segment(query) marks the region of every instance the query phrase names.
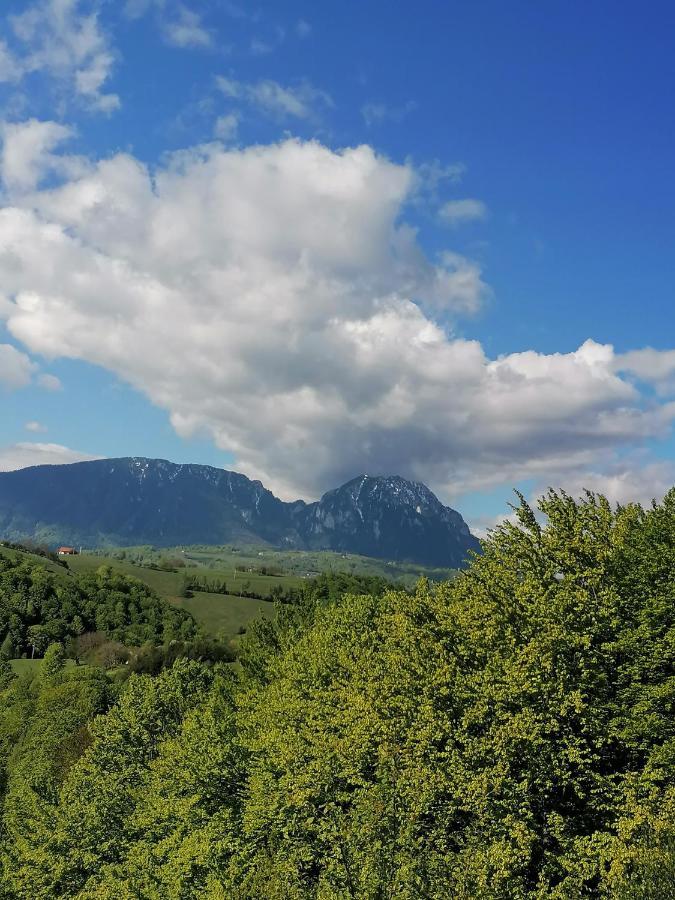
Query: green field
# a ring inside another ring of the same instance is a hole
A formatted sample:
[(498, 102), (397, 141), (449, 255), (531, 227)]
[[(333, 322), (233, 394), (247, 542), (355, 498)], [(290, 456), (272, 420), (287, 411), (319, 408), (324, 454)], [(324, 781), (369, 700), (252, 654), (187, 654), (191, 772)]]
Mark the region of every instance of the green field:
[(36, 675), (42, 663), (42, 659), (12, 659), (10, 663), (13, 670), (17, 675), (21, 675), (30, 672)]
[[(17, 675), (21, 675), (27, 672), (37, 675), (43, 661), (40, 657), (33, 659), (14, 659), (10, 660), (10, 664), (13, 670)], [(66, 660), (65, 665), (68, 666), (74, 665), (74, 660)]]
[[(179, 560), (198, 575), (210, 578), (225, 578), (229, 585), (236, 578), (233, 588), (249, 580), (252, 589), (260, 593), (274, 583), (289, 584), (326, 572), (380, 576), (409, 589), (423, 576), (433, 581), (445, 581), (454, 576), (454, 570), (426, 567), (418, 564), (397, 562), (332, 551), (276, 550), (268, 547), (223, 545), (164, 548), (160, 549), (146, 546), (91, 552), (98, 558), (114, 558), (128, 563), (136, 562), (160, 564), (168, 560)], [(261, 576), (258, 571), (263, 567), (282, 573), (279, 577)], [(236, 568), (252, 571), (235, 571)]]
[[(170, 603), (188, 611), (208, 633), (224, 637), (233, 637), (254, 618), (260, 615), (271, 616), (273, 612), (273, 604), (269, 601), (238, 596), (234, 593), (238, 588), (250, 590), (267, 597), (275, 586), (296, 587), (302, 583), (302, 579), (293, 575), (268, 576), (252, 573), (235, 573), (234, 567), (218, 569), (198, 565), (173, 572), (160, 571), (112, 557), (84, 553), (68, 560), (71, 570), (77, 572), (94, 571), (102, 565), (106, 565), (145, 582)], [(192, 597), (184, 598), (180, 596), (186, 575), (220, 582), (225, 581), (232, 592), (224, 593), (209, 593), (195, 590)]]
[(274, 609), (273, 603), (262, 600), (244, 598), (236, 595), (195, 592), (192, 598), (183, 599), (175, 598), (168, 601), (190, 612), (199, 623), (213, 635), (234, 636), (254, 618), (259, 616), (272, 617)]
[[(267, 600), (242, 597), (239, 592), (251, 591), (266, 599), (277, 585), (285, 589), (300, 587), (307, 579), (324, 572), (334, 572), (380, 576), (410, 589), (423, 575), (437, 582), (453, 576), (452, 570), (440, 570), (327, 551), (281, 551), (257, 547), (194, 547), (161, 549), (142, 547), (103, 551), (93, 551), (67, 558), (67, 569), (43, 557), (0, 546), (0, 555), (24, 557), (30, 564), (41, 565), (60, 578), (69, 578), (71, 572), (87, 574), (105, 565), (144, 582), (169, 603), (189, 611), (208, 634), (233, 638), (256, 616), (272, 616), (273, 604)], [(192, 597), (182, 597), (186, 576), (226, 584), (227, 593), (211, 593), (195, 590)], [(149, 567), (175, 565), (173, 572)], [(275, 574), (262, 574), (263, 567)]]
[[(198, 567), (172, 572), (163, 572), (105, 556), (84, 554), (68, 558), (68, 570), (41, 556), (0, 546), (0, 555), (15, 559), (19, 557), (32, 565), (42, 566), (60, 578), (69, 579), (71, 572), (84, 573), (94, 571), (103, 565), (109, 565), (114, 569), (143, 581), (168, 602), (189, 611), (209, 634), (225, 637), (235, 637), (256, 615), (270, 616), (273, 612), (273, 604), (269, 601), (245, 598), (234, 594), (209, 593), (197, 591), (189, 598), (179, 597), (186, 573), (230, 583), (233, 589), (248, 582), (250, 589), (266, 596), (277, 583), (283, 586), (297, 586), (303, 580), (294, 576), (271, 577), (258, 575), (235, 576), (233, 569), (222, 571)], [(15, 660), (16, 671), (24, 671), (40, 664), (40, 660)]]
[[(297, 587), (302, 584), (303, 579), (296, 574), (264, 575), (254, 572), (235, 572), (235, 564), (214, 566), (208, 565), (191, 555), (185, 554), (186, 567), (171, 571), (163, 571), (136, 564), (128, 559), (121, 559), (114, 555), (84, 553), (78, 556), (68, 558), (68, 565), (74, 572), (83, 572), (95, 570), (102, 565), (108, 565), (126, 574), (140, 579), (152, 587), (159, 595), (169, 599), (175, 599), (180, 593), (186, 576), (193, 576), (210, 581), (227, 582), (228, 593), (236, 593), (240, 590), (249, 589), (264, 596), (269, 596), (272, 589), (277, 585), (284, 587)], [(179, 555), (176, 553), (158, 553), (155, 561)], [(130, 551), (120, 551), (128, 555)]]

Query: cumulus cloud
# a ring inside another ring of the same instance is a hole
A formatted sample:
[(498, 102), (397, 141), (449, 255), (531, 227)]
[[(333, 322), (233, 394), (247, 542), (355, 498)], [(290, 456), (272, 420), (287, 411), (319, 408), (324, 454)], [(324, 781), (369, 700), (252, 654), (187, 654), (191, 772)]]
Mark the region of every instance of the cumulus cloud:
[(603, 472), (591, 471), (568, 479), (564, 486), (567, 491), (575, 496), (580, 495), (586, 489), (602, 494), (615, 504), (624, 504), (636, 502), (646, 506), (650, 505), (653, 500), (660, 501), (668, 490), (675, 485), (675, 463), (665, 460), (647, 460), (636, 458), (616, 462)]
[[(22, 13), (8, 17), (16, 45), (12, 61), (13, 81), (35, 72), (42, 72), (64, 86), (91, 109), (108, 114), (121, 105), (117, 94), (106, 92), (106, 85), (112, 74), (115, 56), (107, 36), (100, 26), (96, 5), (85, 0), (40, 0), (27, 6)], [(0, 47), (0, 71), (8, 67), (7, 59), (8, 49)]]
[(56, 443), (26, 442), (20, 442), (13, 445), (0, 448), (0, 471), (13, 471), (31, 466), (44, 465), (57, 465), (98, 459), (102, 457), (81, 452)]
[(0, 386), (6, 389), (15, 389), (27, 386), (31, 381), (33, 373), (36, 367), (27, 355), (21, 352), (11, 345), (5, 343), (0, 345)]
[(465, 198), (448, 201), (444, 204), (439, 211), (439, 217), (443, 222), (452, 226), (457, 226), (467, 222), (484, 220), (487, 216), (487, 207), (482, 201), (471, 198)]
[(618, 370), (614, 348), (590, 340), (570, 353), (544, 354), (530, 351), (489, 359), (478, 342), (451, 335), (438, 321), (478, 308), (488, 291), (476, 264), (451, 251), (429, 260), (404, 216), (419, 179), (412, 167), (393, 163), (366, 146), (335, 152), (318, 143), (288, 140), (278, 144), (227, 150), (217, 144), (178, 154), (155, 172), (125, 153), (105, 159), (57, 187), (40, 188), (0, 210), (0, 283), (6, 295), (0, 306), (11, 334), (36, 354), (85, 360), (111, 370), (167, 410), (179, 435), (210, 434), (218, 446), (235, 454), (237, 467), (287, 496), (312, 496), (360, 472), (396, 473), (426, 481), (447, 498), (471, 489), (558, 473), (603, 472), (618, 448), (667, 433), (675, 416), (675, 404), (657, 402)]
[[(675, 485), (675, 463), (671, 461), (650, 459), (645, 453), (631, 453), (627, 457), (587, 460), (588, 469), (582, 465), (576, 468), (574, 462), (553, 469), (537, 480), (534, 487), (529, 491), (528, 501), (534, 509), (538, 500), (550, 488), (565, 490), (571, 496), (581, 498), (589, 491), (605, 496), (613, 505), (635, 503), (648, 507), (654, 500), (661, 501), (666, 492)], [(503, 511), (496, 515), (469, 517), (468, 523), (473, 533), (480, 538), (485, 537), (489, 530), (507, 520), (515, 522), (517, 518), (507, 505), (507, 501), (518, 503), (515, 495), (505, 488)], [(605, 462), (603, 471), (592, 464)]]
[(19, 123), (4, 123), (0, 125), (0, 138), (2, 142), (2, 149), (0, 155), (0, 175), (7, 191), (11, 193), (33, 190), (42, 179), (52, 174), (73, 175), (82, 170), (83, 162), (76, 157), (59, 155), (53, 152), (57, 146), (72, 137), (73, 133), (72, 129), (59, 123), (33, 119)]
[(247, 83), (220, 76), (216, 80), (217, 86), (225, 97), (249, 104), (265, 115), (281, 121), (294, 118), (301, 119), (310, 119), (315, 117), (322, 108), (331, 107), (334, 103), (329, 95), (306, 82), (293, 86), (284, 86), (273, 80), (262, 80), (257, 82)]
[(675, 393), (675, 350), (669, 350), (661, 351), (649, 347), (626, 353), (616, 356), (616, 371), (630, 373), (640, 380), (654, 385), (661, 394)]

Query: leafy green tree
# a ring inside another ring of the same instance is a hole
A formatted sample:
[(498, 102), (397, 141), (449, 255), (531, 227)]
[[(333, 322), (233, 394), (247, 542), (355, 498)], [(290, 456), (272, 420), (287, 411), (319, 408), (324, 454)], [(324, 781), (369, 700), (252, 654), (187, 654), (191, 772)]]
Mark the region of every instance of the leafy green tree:
[(65, 643), (87, 632), (102, 631), (109, 639), (134, 646), (145, 643), (160, 644), (176, 639), (187, 640), (194, 638), (197, 630), (194, 620), (186, 611), (174, 608), (160, 599), (148, 586), (137, 580), (115, 572), (109, 567), (101, 567), (95, 574), (54, 576), (40, 566), (31, 566), (22, 561), (0, 557), (0, 654), (6, 658), (24, 655), (41, 656), (50, 644), (56, 642)]
[(53, 673), (48, 679), (27, 675), (15, 681), (5, 693), (0, 714), (0, 785), (5, 796), (2, 823), (2, 850), (0, 857), (3, 873), (2, 881), (10, 896), (25, 897), (42, 896), (43, 870), (48, 861), (44, 851), (47, 836), (51, 834), (58, 807), (59, 789), (71, 768), (90, 743), (89, 722), (109, 708), (114, 696), (112, 684), (102, 670), (91, 668), (72, 668)]
[(14, 674), (11, 666), (8, 661), (0, 656), (0, 692), (4, 691), (11, 683), (14, 677)]
[(175, 733), (187, 711), (193, 708), (205, 694), (213, 676), (208, 668), (195, 663), (181, 661), (154, 679), (144, 676), (132, 676), (126, 684), (119, 702), (106, 717), (94, 721), (88, 726), (90, 744), (82, 758), (74, 762), (48, 810), (40, 815), (28, 815), (29, 805), (24, 797), (25, 781), (17, 791), (17, 800), (8, 797), (5, 817), (11, 842), (11, 866), (14, 888), (20, 897), (29, 895), (37, 900), (58, 897), (74, 897), (95, 887), (100, 872), (121, 861), (137, 835), (127, 832), (127, 824), (135, 809), (136, 794), (151, 761), (155, 758), (164, 739)]
[[(436, 587), (422, 581), (413, 595), (384, 585), (330, 577), (276, 598), (274, 619), (252, 623), (241, 642), (240, 668), (231, 670), (181, 658), (190, 642), (149, 643), (137, 658), (158, 676), (131, 676), (111, 711), (92, 720), (98, 696), (85, 667), (65, 669), (51, 678), (13, 679), (0, 704), (0, 768), (6, 793), (2, 840), (5, 890), (21, 898), (271, 898), (396, 900), (550, 900), (672, 898), (675, 834), (675, 491), (649, 510), (635, 506), (613, 509), (604, 498), (551, 492), (540, 501), (541, 518), (522, 500), (514, 522), (503, 523), (485, 542), (483, 554), (453, 581)], [(161, 609), (106, 569), (94, 575), (84, 596), (102, 599), (103, 611), (72, 600), (82, 620), (140, 635), (146, 627), (162, 630)], [(50, 587), (12, 576), (6, 633), (31, 627), (50, 603)], [(74, 621), (62, 601), (49, 621)], [(127, 625), (114, 625), (123, 610)]]
[(0, 659), (7, 660), (14, 658), (15, 650), (11, 634), (8, 630), (0, 646)]
[(232, 897), (224, 891), (224, 876), (239, 840), (242, 792), (246, 773), (242, 749), (237, 739), (235, 708), (232, 697), (233, 677), (228, 671), (218, 673), (198, 708), (187, 711), (178, 728), (170, 727), (153, 760), (149, 763), (135, 792), (133, 809), (124, 823), (126, 852), (119, 860), (105, 865), (86, 882), (85, 895), (112, 899), (122, 896), (180, 900), (185, 897)]
[[(626, 790), (674, 779), (672, 743), (673, 608), (668, 561), (675, 515), (672, 502), (646, 513), (631, 507), (614, 513), (604, 499), (590, 496), (583, 503), (553, 492), (540, 503), (548, 526), (544, 528), (524, 502), (516, 524), (504, 524), (486, 544), (483, 556), (453, 583), (431, 591), (422, 585), (416, 597), (351, 598), (318, 614), (307, 632), (289, 649), (273, 633), (266, 645), (280, 644), (261, 682), (246, 695), (242, 723), (252, 754), (245, 818), (247, 874), (240, 883), (246, 895), (287, 896), (573, 897), (602, 892), (616, 824), (626, 803)], [(643, 598), (636, 594), (634, 556), (642, 557)]]
[(54, 643), (50, 645), (45, 653), (41, 668), (41, 676), (46, 679), (55, 677), (63, 670), (65, 663), (65, 653), (63, 644), (59, 643)]

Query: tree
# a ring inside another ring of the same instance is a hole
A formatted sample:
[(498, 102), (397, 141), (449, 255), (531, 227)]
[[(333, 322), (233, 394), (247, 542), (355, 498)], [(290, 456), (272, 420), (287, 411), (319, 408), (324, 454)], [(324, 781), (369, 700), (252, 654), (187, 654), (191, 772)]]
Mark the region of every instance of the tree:
[[(175, 734), (185, 716), (206, 694), (213, 675), (207, 668), (192, 662), (180, 661), (154, 678), (132, 675), (127, 683), (118, 703), (108, 715), (89, 724), (90, 741), (85, 753), (68, 769), (67, 777), (60, 783), (56, 805), (29, 816), (29, 804), (21, 795), (21, 781), (17, 779), (17, 799), (8, 798), (8, 844), (15, 889), (19, 895), (41, 900), (56, 897), (74, 897), (91, 888), (93, 896), (101, 896), (94, 886), (103, 867), (114, 866), (126, 853), (136, 836), (129, 828), (136, 804), (137, 792), (149, 765), (156, 756), (163, 741)], [(86, 669), (74, 668), (68, 671), (87, 673)]]
[(0, 849), (0, 865), (3, 886), (10, 897), (43, 897), (60, 896), (59, 891), (43, 890), (42, 885), (54, 881), (52, 874), (45, 874), (45, 866), (50, 867), (53, 862), (45, 850), (53, 831), (58, 806), (60, 787), (75, 762), (84, 752), (91, 740), (88, 727), (93, 718), (109, 709), (113, 696), (112, 684), (101, 669), (73, 667), (52, 678), (35, 677), (29, 673), (14, 681), (4, 696), (0, 709), (0, 793), (5, 794)]
[(46, 650), (41, 667), (41, 676), (46, 679), (52, 678), (59, 674), (63, 670), (65, 663), (65, 653), (63, 644), (59, 643), (52, 643)]
[(11, 634), (8, 631), (0, 645), (0, 659), (7, 660), (14, 658), (15, 650)]
[(15, 677), (10, 663), (5, 659), (0, 656), (0, 691), (5, 690), (9, 685), (13, 679)]
[[(66, 669), (60, 677), (35, 683), (17, 678), (8, 690), (13, 702), (0, 705), (0, 759), (9, 778), (4, 815), (4, 881), (17, 896), (79, 898), (300, 898), (533, 900), (587, 898), (671, 900), (674, 862), (675, 740), (675, 492), (649, 511), (633, 506), (615, 509), (594, 494), (579, 500), (552, 491), (540, 502), (541, 517), (522, 500), (514, 521), (502, 524), (485, 542), (483, 554), (452, 582), (436, 586), (421, 580), (414, 594), (330, 579), (277, 599), (274, 619), (253, 622), (241, 642), (241, 667), (232, 671), (176, 658), (186, 647), (148, 644), (146, 666), (158, 676), (131, 676), (110, 712), (89, 722), (70, 673), (88, 676), (89, 667)], [(103, 573), (104, 596), (136, 595), (133, 586), (117, 589), (114, 573)]]
[(194, 637), (197, 629), (193, 618), (188, 612), (173, 607), (163, 601), (146, 584), (102, 566), (97, 573), (57, 578), (39, 565), (32, 567), (21, 561), (0, 557), (0, 652), (9, 658), (23, 655), (40, 656), (51, 642), (67, 642), (87, 631), (102, 630), (109, 639), (137, 646), (145, 642), (156, 644), (175, 639), (188, 639)]
[(33, 625), (28, 627), (27, 632), (27, 641), (28, 645), (31, 649), (31, 659), (37, 654), (42, 655), (49, 643), (50, 634), (47, 628), (42, 625)]

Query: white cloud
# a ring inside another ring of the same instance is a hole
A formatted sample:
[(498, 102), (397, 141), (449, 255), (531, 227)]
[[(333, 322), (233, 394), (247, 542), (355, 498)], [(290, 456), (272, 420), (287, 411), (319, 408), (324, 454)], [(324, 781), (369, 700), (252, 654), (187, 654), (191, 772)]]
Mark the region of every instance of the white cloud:
[(333, 103), (329, 95), (306, 82), (293, 86), (283, 86), (274, 80), (263, 80), (252, 83), (245, 83), (220, 76), (216, 80), (217, 86), (227, 98), (246, 102), (264, 114), (279, 120), (285, 120), (290, 118), (307, 119), (314, 118), (322, 108), (331, 107)]
[(57, 392), (62, 390), (63, 386), (59, 378), (51, 374), (46, 373), (38, 376), (37, 383), (44, 389), (51, 392)]
[(98, 459), (102, 457), (77, 451), (56, 443), (20, 442), (13, 445), (0, 448), (0, 471), (13, 471), (31, 466), (44, 465), (57, 465)]
[[(550, 471), (538, 480), (534, 488), (529, 492), (528, 501), (534, 509), (538, 500), (550, 488), (564, 490), (573, 497), (583, 498), (586, 490), (605, 496), (612, 505), (619, 504), (638, 503), (648, 508), (653, 500), (660, 501), (668, 490), (675, 486), (675, 462), (650, 459), (646, 453), (634, 453), (622, 458), (607, 459), (604, 471), (582, 466), (576, 469), (573, 461), (567, 468), (564, 464)], [(470, 518), (468, 523), (473, 533), (484, 538), (489, 530), (506, 520), (516, 522), (516, 516), (507, 505), (508, 500), (517, 505), (517, 498), (510, 490), (504, 489), (504, 508), (501, 514)]]
[(481, 200), (470, 198), (447, 201), (441, 208), (439, 212), (440, 219), (444, 222), (452, 226), (457, 226), (467, 222), (484, 220), (487, 216), (487, 207)]
[(225, 115), (218, 117), (214, 125), (214, 136), (223, 142), (228, 143), (236, 139), (239, 125), (239, 118), (235, 113), (230, 113)]
[(15, 389), (27, 386), (31, 381), (33, 373), (36, 367), (27, 355), (21, 352), (11, 345), (5, 343), (0, 345), (0, 386), (6, 389)]
[(123, 7), (123, 12), (126, 17), (133, 20), (139, 19), (153, 10), (158, 28), (165, 42), (170, 45), (182, 48), (204, 48), (211, 47), (213, 43), (213, 35), (205, 25), (200, 14), (185, 4), (174, 0), (127, 0)]
[(35, 72), (42, 72), (63, 85), (92, 110), (110, 113), (120, 106), (119, 96), (105, 92), (106, 83), (111, 77), (115, 59), (115, 55), (107, 37), (100, 27), (96, 5), (85, 0), (38, 0), (18, 15), (10, 16), (9, 20), (17, 45), (14, 56), (16, 72), (15, 80)]
[(590, 471), (569, 479), (562, 485), (572, 496), (581, 496), (585, 489), (605, 495), (612, 503), (624, 504), (634, 502), (647, 506), (654, 500), (660, 501), (668, 490), (675, 485), (675, 463), (663, 460), (646, 460), (638, 457), (616, 462), (604, 472)]
[(182, 47), (209, 47), (212, 43), (211, 33), (205, 28), (199, 15), (182, 4), (179, 4), (173, 17), (166, 19), (161, 26), (166, 41), (173, 46)]
[(11, 193), (18, 191), (30, 191), (37, 187), (41, 180), (52, 173), (74, 174), (82, 167), (75, 157), (64, 156), (53, 153), (54, 149), (73, 135), (72, 129), (55, 122), (46, 122), (32, 119), (21, 123), (5, 123), (0, 125), (0, 137), (2, 141), (2, 149), (0, 157), (0, 176), (6, 189)]
[(19, 81), (22, 76), (21, 68), (18, 62), (14, 57), (9, 48), (4, 40), (0, 39), (0, 83), (14, 82)]
[(24, 428), (28, 431), (35, 433), (44, 433), (48, 431), (47, 427), (41, 423), (35, 420), (32, 420), (25, 423)]
[(371, 101), (364, 104), (361, 109), (361, 113), (365, 123), (369, 127), (380, 124), (386, 121), (400, 122), (418, 107), (414, 101), (409, 101), (400, 106), (394, 106), (380, 102)]
[(655, 385), (658, 391), (664, 394), (675, 393), (675, 350), (660, 351), (649, 347), (640, 350), (628, 352), (617, 356), (615, 366), (617, 371), (632, 374), (640, 380)]
[(219, 143), (178, 154), (154, 172), (124, 153), (103, 161), (57, 188), (39, 190), (0, 212), (0, 281), (8, 299), (0, 308), (11, 333), (36, 354), (83, 359), (114, 372), (169, 412), (178, 434), (210, 433), (218, 446), (235, 454), (237, 467), (287, 496), (311, 496), (359, 472), (398, 473), (426, 481), (448, 498), (463, 491), (557, 473), (571, 479), (584, 472), (608, 472), (617, 450), (670, 432), (675, 403), (658, 403), (617, 371), (613, 347), (589, 341), (570, 354), (513, 353), (490, 361), (478, 342), (450, 336), (433, 318), (478, 308), (487, 291), (477, 265), (450, 251), (431, 262), (420, 249), (414, 229), (405, 224), (405, 208), (419, 186), (416, 171), (378, 156), (367, 146), (334, 152), (316, 142), (285, 141), (276, 145), (225, 150)]
[(216, 79), (216, 83), (221, 92), (229, 99), (239, 99), (243, 96), (246, 87), (244, 84), (233, 79), (227, 78), (223, 76), (218, 76)]
[[(438, 203), (439, 194), (442, 187), (445, 183), (456, 185), (460, 183), (467, 170), (466, 164), (460, 162), (445, 164), (436, 159), (415, 166), (416, 180), (414, 199), (416, 203), (435, 207)], [(409, 160), (409, 165), (414, 166), (413, 161)]]

